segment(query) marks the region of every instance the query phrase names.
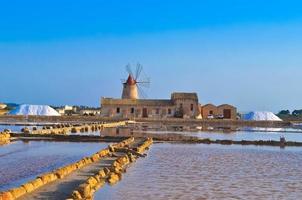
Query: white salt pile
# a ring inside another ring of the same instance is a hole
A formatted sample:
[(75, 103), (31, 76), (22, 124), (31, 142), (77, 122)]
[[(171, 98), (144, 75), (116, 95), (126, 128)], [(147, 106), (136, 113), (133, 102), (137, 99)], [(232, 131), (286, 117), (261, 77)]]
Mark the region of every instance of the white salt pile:
[(242, 118), (244, 120), (262, 121), (282, 121), (279, 117), (274, 114), (275, 113), (264, 111), (254, 111), (247, 114), (244, 114)]
[(9, 114), (14, 115), (29, 115), (46, 116), (60, 116), (60, 114), (54, 109), (49, 106), (45, 105), (35, 105), (21, 104), (23, 105), (19, 105), (16, 109), (12, 110)]

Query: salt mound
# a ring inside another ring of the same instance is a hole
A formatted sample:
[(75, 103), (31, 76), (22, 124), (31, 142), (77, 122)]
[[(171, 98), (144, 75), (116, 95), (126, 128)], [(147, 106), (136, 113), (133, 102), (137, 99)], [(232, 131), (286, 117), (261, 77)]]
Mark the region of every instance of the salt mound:
[(243, 115), (243, 119), (245, 120), (262, 121), (283, 121), (280, 118), (271, 112), (261, 111), (253, 111), (255, 112), (251, 112), (247, 114)]
[(12, 110), (9, 114), (14, 115), (29, 115), (46, 116), (60, 116), (60, 114), (55, 110), (49, 106), (45, 105), (35, 105), (21, 104), (23, 105), (19, 105), (16, 109)]

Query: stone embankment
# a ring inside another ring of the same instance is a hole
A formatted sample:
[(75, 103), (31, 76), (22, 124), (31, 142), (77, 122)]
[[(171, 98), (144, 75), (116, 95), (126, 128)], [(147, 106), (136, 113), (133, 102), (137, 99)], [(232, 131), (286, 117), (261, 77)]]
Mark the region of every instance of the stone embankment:
[(302, 146), (302, 142), (283, 141), (283, 140), (280, 139), (280, 141), (275, 141), (267, 140), (269, 141), (259, 140), (252, 141), (244, 140), (239, 141), (227, 140), (220, 140), (202, 139), (192, 139), (190, 140), (184, 141), (182, 142), (192, 143), (211, 144), (231, 145), (246, 145), (265, 146), (274, 146), (287, 147), (285, 146), (292, 147), (300, 147)]
[(0, 132), (0, 145), (2, 145), (10, 143), (11, 135), (10, 136), (11, 131), (6, 129), (2, 132)]
[(121, 126), (125, 126), (127, 123), (127, 121), (119, 121), (121, 122), (101, 123), (97, 123), (80, 125), (62, 124), (55, 125), (51, 126), (43, 126), (42, 129), (38, 129), (34, 127), (32, 131), (28, 128), (23, 128), (21, 131), (26, 134), (45, 135), (66, 135), (70, 133), (81, 133), (88, 132), (93, 131), (91, 132), (102, 130), (105, 128), (109, 128)]
[(27, 123), (35, 124), (39, 124), (48, 123), (46, 124), (53, 123), (70, 123), (72, 124), (77, 123), (81, 123), (110, 122), (114, 122), (128, 120), (120, 118), (118, 119), (108, 117), (92, 116), (41, 116), (27, 115), (29, 116), (21, 115), (0, 115), (0, 122), (3, 124), (7, 124), (7, 125), (19, 123), (20, 124), (29, 124)]
[(122, 174), (126, 172), (126, 169), (128, 165), (136, 161), (137, 157), (145, 157), (142, 153), (152, 145), (153, 141), (151, 137), (143, 142), (133, 149), (129, 148), (113, 147), (116, 153), (119, 152), (123, 152), (128, 151), (127, 153), (116, 155), (118, 158), (112, 163), (110, 167), (105, 167), (100, 169), (97, 173), (90, 177), (83, 183), (79, 185), (77, 189), (73, 191), (70, 199), (73, 200), (93, 199), (93, 196), (96, 191), (105, 185), (105, 182), (107, 182), (111, 185), (114, 185), (122, 179)]
[(292, 123), (289, 121), (258, 121), (236, 120), (232, 120), (210, 119), (191, 119), (169, 118), (162, 119), (142, 118), (136, 118), (135, 121), (141, 123), (148, 123), (168, 125), (174, 125), (178, 126), (181, 125), (192, 126), (213, 127), (253, 127), (274, 128), (279, 128), (292, 127)]
[[(134, 138), (129, 138), (117, 144), (111, 145), (107, 148), (100, 151), (94, 154), (90, 157), (86, 157), (75, 163), (70, 164), (40, 176), (33, 180), (24, 184), (19, 187), (6, 191), (0, 193), (0, 200), (31, 199), (35, 197), (31, 195), (39, 195), (39, 193), (43, 193), (43, 190), (48, 190), (52, 184), (57, 191), (60, 184), (66, 185), (71, 184), (70, 193), (73, 199), (87, 199), (92, 198), (94, 192), (99, 188), (105, 184), (105, 181), (112, 183), (120, 180), (122, 170), (130, 161), (134, 161), (137, 156), (130, 153), (131, 151), (131, 145), (140, 150), (141, 152), (152, 144), (152, 140), (149, 139), (137, 146)], [(101, 168), (95, 176), (90, 177), (76, 188), (72, 188), (74, 180), (70, 177), (75, 174), (82, 179), (87, 172), (82, 174), (79, 171), (91, 168), (90, 170), (95, 171), (94, 167), (107, 160), (112, 160), (112, 166), (107, 168), (103, 164)], [(48, 192), (50, 196), (46, 199), (65, 199), (69, 197), (55, 196), (67, 191), (62, 191)], [(118, 151), (122, 149), (125, 151), (129, 148), (129, 153), (121, 155)], [(147, 146), (146, 141), (149, 141)], [(66, 181), (67, 178), (67, 183), (62, 181)]]

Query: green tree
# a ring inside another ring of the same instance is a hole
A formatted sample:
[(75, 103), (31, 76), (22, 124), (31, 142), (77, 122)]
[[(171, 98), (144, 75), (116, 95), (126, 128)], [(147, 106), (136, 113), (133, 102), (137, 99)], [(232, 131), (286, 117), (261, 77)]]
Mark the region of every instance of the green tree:
[(290, 115), (290, 111), (288, 110), (282, 110), (277, 114), (280, 115)]
[(302, 116), (302, 109), (300, 110), (294, 110), (292, 113), (292, 115), (297, 116)]

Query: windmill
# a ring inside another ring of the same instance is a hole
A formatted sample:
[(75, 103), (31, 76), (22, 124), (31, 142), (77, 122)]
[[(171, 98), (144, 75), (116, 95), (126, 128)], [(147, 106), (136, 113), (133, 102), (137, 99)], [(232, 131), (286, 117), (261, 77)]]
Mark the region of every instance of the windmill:
[(126, 70), (128, 74), (128, 76), (127, 80), (122, 80), (123, 88), (122, 99), (133, 99), (146, 98), (147, 96), (144, 90), (144, 88), (149, 88), (150, 84), (150, 79), (147, 77), (146, 76), (143, 70), (143, 66), (142, 65), (138, 63), (136, 66), (135, 75), (133, 72), (131, 68), (131, 66), (129, 63), (126, 67)]

